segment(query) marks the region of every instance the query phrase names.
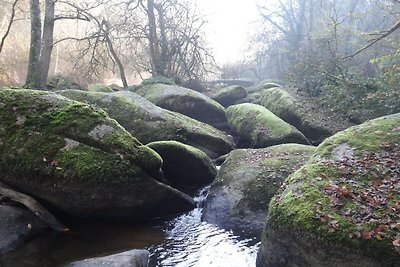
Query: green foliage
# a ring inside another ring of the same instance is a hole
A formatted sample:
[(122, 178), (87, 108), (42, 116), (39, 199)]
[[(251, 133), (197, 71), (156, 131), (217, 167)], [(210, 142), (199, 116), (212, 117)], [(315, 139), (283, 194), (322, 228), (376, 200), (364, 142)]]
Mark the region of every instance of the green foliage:
[(327, 84), (321, 87), (321, 101), (323, 105), (357, 123), (363, 122), (367, 120), (386, 115), (400, 112), (400, 82), (395, 83), (396, 77), (392, 75), (386, 75), (380, 78), (370, 78), (364, 79), (360, 77), (355, 78), (350, 81), (344, 80), (340, 81), (335, 84)]

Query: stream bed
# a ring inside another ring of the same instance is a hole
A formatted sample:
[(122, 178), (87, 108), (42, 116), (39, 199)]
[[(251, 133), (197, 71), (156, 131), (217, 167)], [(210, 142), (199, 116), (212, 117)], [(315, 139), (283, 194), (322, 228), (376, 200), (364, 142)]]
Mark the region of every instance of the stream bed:
[(230, 232), (201, 221), (202, 205), (206, 196), (207, 189), (200, 192), (196, 198), (199, 207), (189, 212), (177, 216), (166, 221), (160, 221), (145, 225), (93, 223), (80, 223), (69, 225), (72, 230), (67, 234), (49, 234), (33, 240), (16, 251), (0, 256), (0, 267), (51, 267), (62, 266), (66, 263), (92, 257), (109, 255), (132, 249), (148, 249), (151, 255), (149, 267), (193, 267), (197, 266), (226, 267), (254, 267), (257, 252), (259, 245), (257, 238), (243, 239)]

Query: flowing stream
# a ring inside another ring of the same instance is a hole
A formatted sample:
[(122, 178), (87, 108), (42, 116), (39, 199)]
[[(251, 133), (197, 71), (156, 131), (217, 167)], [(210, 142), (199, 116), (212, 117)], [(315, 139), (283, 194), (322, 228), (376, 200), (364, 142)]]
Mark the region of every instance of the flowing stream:
[(242, 239), (230, 232), (201, 221), (202, 207), (209, 188), (204, 188), (195, 199), (198, 204), (197, 208), (191, 211), (164, 222), (154, 223), (150, 225), (145, 225), (82, 223), (71, 225), (72, 234), (65, 235), (51, 234), (35, 239), (14, 252), (0, 256), (0, 267), (45, 267), (62, 266), (66, 263), (91, 257), (108, 255), (132, 249), (148, 249), (151, 254), (149, 267), (173, 266), (184, 267), (208, 266), (213, 267), (254, 267), (259, 243), (257, 239)]

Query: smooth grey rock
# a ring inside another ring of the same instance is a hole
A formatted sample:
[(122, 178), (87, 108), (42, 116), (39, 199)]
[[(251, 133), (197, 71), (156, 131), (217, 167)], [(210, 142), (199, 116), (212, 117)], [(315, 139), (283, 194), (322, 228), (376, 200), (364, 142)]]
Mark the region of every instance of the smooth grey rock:
[(132, 250), (121, 253), (103, 257), (96, 257), (74, 262), (68, 264), (64, 267), (96, 267), (100, 266), (115, 267), (147, 267), (149, 258), (149, 251), (145, 250)]

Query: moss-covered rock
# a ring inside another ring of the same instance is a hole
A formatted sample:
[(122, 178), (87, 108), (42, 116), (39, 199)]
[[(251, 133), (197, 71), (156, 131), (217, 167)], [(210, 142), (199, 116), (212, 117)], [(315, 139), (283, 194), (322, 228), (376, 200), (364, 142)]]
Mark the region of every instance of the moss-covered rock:
[(166, 178), (174, 187), (181, 188), (199, 189), (200, 187), (210, 183), (213, 181), (217, 173), (217, 171), (210, 158), (202, 151), (191, 146), (174, 141), (160, 141), (158, 142), (153, 142), (148, 144), (148, 146), (158, 153), (163, 158), (163, 165), (162, 169)]
[(400, 149), (400, 113), (366, 122), (361, 125), (352, 127), (325, 140), (318, 148), (310, 160), (300, 169), (288, 177), (270, 203), (267, 223), (262, 235), (262, 241), (257, 260), (257, 266), (398, 266), (400, 259), (400, 167), (399, 163)]
[(248, 93), (246, 97), (236, 101), (235, 104), (249, 103), (258, 104), (260, 105), (261, 103), (261, 97), (262, 93), (261, 91), (258, 91), (254, 92)]
[(314, 144), (318, 144), (323, 140), (339, 131), (343, 130), (351, 126), (350, 123), (339, 118), (335, 115), (312, 101), (308, 98), (296, 94), (292, 91), (290, 92), (283, 88), (277, 87), (262, 91), (261, 104), (283, 120), (294, 126), (299, 130)]
[(249, 93), (260, 92), (266, 89), (268, 89), (276, 87), (281, 87), (281, 85), (280, 84), (270, 80), (266, 80), (261, 82), (260, 83), (250, 87), (246, 88), (247, 92)]
[(47, 89), (51, 91), (73, 89), (83, 90), (85, 88), (84, 87), (76, 82), (70, 77), (65, 76), (61, 74), (56, 74), (51, 76), (50, 76), (47, 81)]
[(88, 87), (88, 91), (91, 92), (112, 92), (114, 91), (111, 87), (104, 84), (97, 83), (95, 84), (90, 84)]
[(308, 140), (294, 127), (288, 124), (268, 110), (260, 105), (247, 103), (231, 106), (227, 110), (228, 123), (232, 130), (236, 132), (239, 135), (242, 146), (248, 147), (259, 148), (286, 143), (290, 143), (309, 144)]
[(138, 88), (135, 92), (161, 108), (180, 113), (197, 120), (211, 125), (218, 128), (223, 128), (226, 124), (225, 108), (222, 105), (203, 94), (187, 88), (172, 85), (158, 84), (152, 84), (154, 85), (149, 85)]
[(136, 220), (190, 208), (193, 204), (188, 197), (176, 190), (155, 180), (161, 176), (162, 159), (157, 153), (142, 144), (102, 110), (52, 93), (30, 90), (0, 90), (0, 180), (15, 187), (20, 191), (28, 193), (65, 212), (76, 216), (90, 218), (119, 218), (130, 217)]
[(203, 151), (211, 157), (217, 157), (230, 151), (234, 148), (233, 139), (229, 136), (218, 130), (208, 125), (190, 118), (184, 115), (163, 109), (157, 106), (133, 92), (125, 91), (116, 92), (111, 94), (105, 93), (92, 93), (75, 90), (58, 92), (71, 99), (92, 104), (105, 110), (110, 116), (118, 121), (121, 125), (141, 142), (145, 144), (155, 141), (173, 140), (193, 146)]
[(316, 147), (296, 144), (284, 144), (261, 149), (242, 149), (232, 151), (219, 170), (216, 180), (212, 184), (203, 212), (203, 219), (220, 227), (233, 230), (241, 234), (259, 237), (265, 224), (266, 214), (269, 202), (280, 186), (283, 181), (293, 172), (299, 168), (311, 155), (314, 151)]
[(21, 246), (26, 242), (33, 238), (39, 234), (44, 233), (48, 228), (37, 216), (30, 211), (19, 207), (8, 206), (4, 205), (0, 205), (0, 255), (6, 253), (15, 249)]
[(235, 85), (227, 87), (226, 87), (219, 89), (213, 90), (209, 95), (212, 99), (216, 101), (225, 107), (227, 107), (233, 104), (237, 101), (246, 97), (247, 96), (247, 92), (245, 88), (241, 86)]

